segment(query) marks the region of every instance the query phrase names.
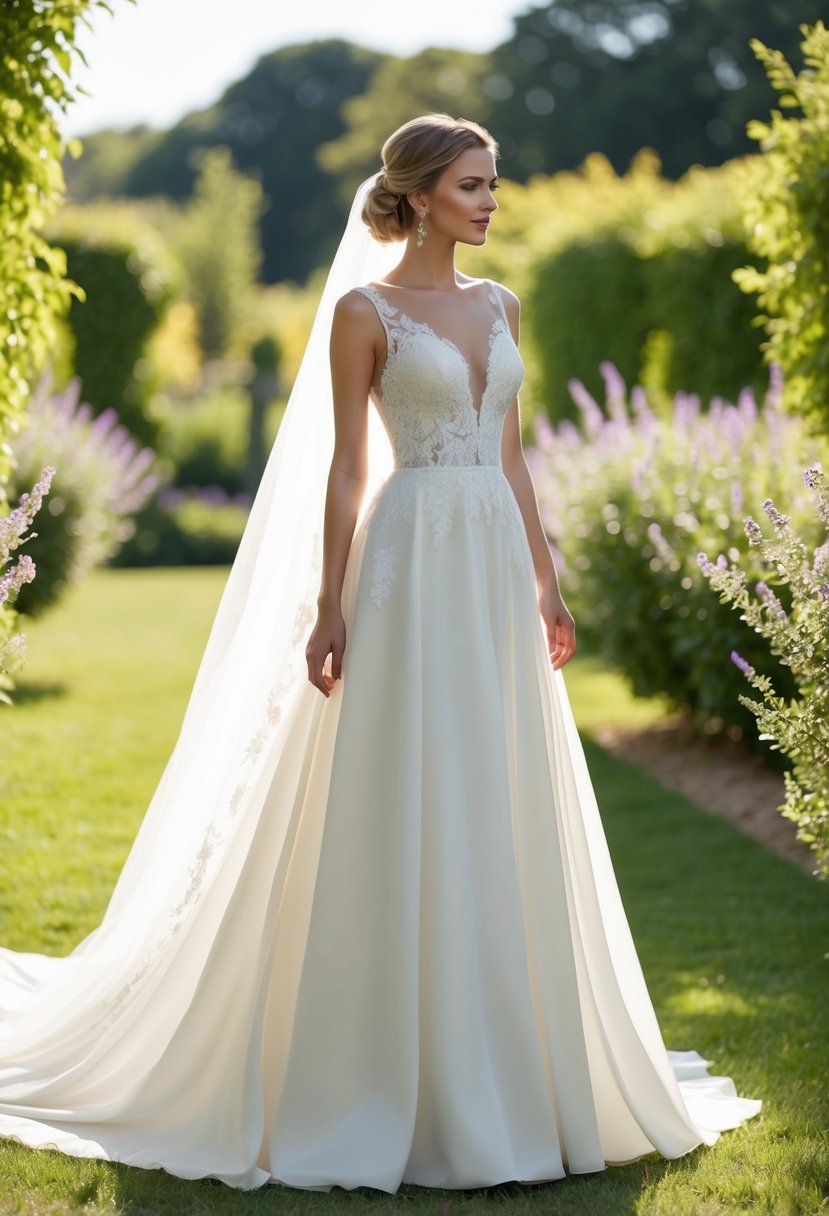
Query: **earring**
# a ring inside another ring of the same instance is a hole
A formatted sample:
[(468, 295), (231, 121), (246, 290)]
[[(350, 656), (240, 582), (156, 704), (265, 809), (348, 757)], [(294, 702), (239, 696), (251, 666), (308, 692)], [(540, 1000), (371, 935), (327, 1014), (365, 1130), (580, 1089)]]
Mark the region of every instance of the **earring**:
[(427, 234), (427, 230), (425, 226), (422, 222), (426, 215), (426, 212), (421, 210), (419, 213), (420, 219), (417, 228), (417, 239), (416, 243), (418, 248), (422, 248), (424, 240)]

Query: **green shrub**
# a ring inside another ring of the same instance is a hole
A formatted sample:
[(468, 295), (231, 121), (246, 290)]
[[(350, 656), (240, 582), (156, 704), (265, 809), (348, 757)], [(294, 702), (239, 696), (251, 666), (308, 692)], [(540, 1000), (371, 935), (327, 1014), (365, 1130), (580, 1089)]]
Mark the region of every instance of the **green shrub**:
[[(786, 798), (780, 812), (797, 825), (798, 837), (814, 851), (820, 877), (829, 878), (829, 487), (822, 469), (818, 465), (805, 471), (804, 482), (812, 490), (821, 542), (810, 556), (809, 546), (769, 498), (762, 505), (773, 527), (773, 536), (765, 536), (754, 519), (746, 520), (746, 534), (768, 576), (781, 591), (786, 603), (762, 580), (750, 592), (749, 579), (737, 563), (722, 559), (714, 563), (702, 552), (698, 558), (699, 565), (722, 601), (740, 612), (743, 621), (766, 641), (771, 652), (791, 675), (798, 691), (796, 697), (781, 694), (773, 679), (759, 671), (737, 650), (730, 655), (735, 665), (761, 695), (762, 700), (741, 695), (740, 702), (755, 716), (761, 738), (792, 761), (792, 771), (786, 773)], [(770, 665), (767, 655), (758, 665), (767, 670)]]
[[(773, 385), (759, 410), (750, 391), (743, 391), (736, 406), (715, 398), (703, 414), (698, 397), (678, 393), (670, 415), (656, 415), (639, 386), (629, 395), (615, 368), (605, 362), (606, 400), (604, 411), (578, 381), (570, 386), (581, 413), (580, 427), (565, 419), (558, 427), (536, 419), (537, 445), (527, 451), (545, 526), (562, 557), (562, 580), (584, 640), (625, 674), (637, 695), (664, 695), (673, 705), (686, 711), (700, 728), (754, 736), (751, 713), (738, 703), (739, 675), (726, 658), (735, 649), (753, 660), (765, 651), (761, 640), (726, 608), (713, 602), (695, 558), (700, 550), (721, 549), (734, 560), (750, 560), (741, 515), (772, 492), (785, 495), (806, 525), (811, 517), (805, 492), (792, 473), (819, 454), (800, 420), (780, 412), (778, 383)], [(790, 686), (789, 673), (780, 671), (781, 688)]]
[(66, 193), (61, 161), (66, 150), (76, 157), (80, 150), (79, 140), (63, 141), (60, 131), (61, 118), (75, 97), (70, 78), (78, 28), (94, 8), (109, 8), (102, 0), (65, 0), (60, 6), (44, 5), (36, 0), (17, 0), (13, 14), (4, 12), (0, 61), (0, 277), (4, 301), (0, 313), (0, 502), (5, 501), (5, 484), (12, 465), (9, 442), (22, 418), (32, 380), (47, 362), (57, 323), (78, 288), (66, 279), (65, 254), (42, 235), (44, 226)]
[(71, 337), (71, 371), (81, 379), (85, 400), (96, 414), (114, 406), (121, 422), (141, 443), (156, 443), (156, 425), (147, 405), (157, 387), (148, 353), (151, 341), (177, 288), (180, 271), (153, 224), (137, 208), (100, 203), (62, 208), (50, 229), (66, 250), (68, 271), (86, 293), (84, 301), (73, 301), (67, 322)]
[(192, 400), (162, 399), (159, 403), (160, 423), (157, 450), (170, 467), (174, 484), (179, 488), (220, 485), (229, 495), (241, 492), (244, 466), (247, 451), (250, 404), (247, 393), (240, 387), (229, 385)]
[(18, 485), (31, 484), (40, 469), (49, 463), (55, 467), (50, 496), (37, 521), (37, 534), (27, 548), (38, 570), (37, 580), (21, 588), (16, 605), (20, 612), (35, 616), (53, 603), (67, 586), (82, 576), (87, 570), (112, 556), (133, 531), (132, 515), (141, 508), (158, 485), (153, 453), (148, 447), (139, 451), (136, 442), (118, 422), (115, 410), (108, 410), (94, 418), (87, 403), (80, 404), (80, 382), (75, 380), (63, 391), (52, 396), (48, 380), (44, 378), (32, 399), (25, 422), (15, 446), (16, 471), (14, 477)]
[(810, 415), (818, 428), (829, 423), (829, 186), (829, 31), (820, 20), (814, 26), (800, 25), (805, 66), (796, 74), (780, 52), (769, 50), (756, 38), (750, 43), (778, 94), (781, 107), (802, 112), (798, 115), (773, 111), (770, 123), (752, 122), (747, 131), (762, 147), (762, 174), (743, 188), (745, 221), (752, 253), (762, 258), (761, 266), (738, 269), (733, 276), (744, 291), (756, 294), (767, 339), (762, 348), (767, 360), (781, 364), (786, 378), (786, 407)]
[[(757, 391), (764, 376), (756, 334), (752, 329), (752, 307), (730, 279), (731, 271), (746, 259), (745, 243), (713, 232), (685, 244), (673, 244), (668, 233), (656, 249), (644, 250), (634, 242), (628, 229), (590, 239), (579, 239), (541, 262), (529, 306), (530, 325), (541, 366), (543, 396), (551, 417), (573, 416), (573, 405), (566, 388), (569, 380), (578, 377), (594, 394), (601, 388), (597, 368), (603, 358), (613, 363), (628, 382), (639, 380), (666, 399), (679, 390), (698, 392), (704, 399), (720, 392), (732, 397), (747, 383)], [(658, 366), (653, 362), (653, 335), (664, 336)]]
[(173, 566), (231, 564), (234, 558), (249, 514), (250, 499), (242, 494), (231, 497), (219, 486), (183, 491), (168, 487), (161, 491), (135, 519), (135, 532), (109, 564), (117, 566)]

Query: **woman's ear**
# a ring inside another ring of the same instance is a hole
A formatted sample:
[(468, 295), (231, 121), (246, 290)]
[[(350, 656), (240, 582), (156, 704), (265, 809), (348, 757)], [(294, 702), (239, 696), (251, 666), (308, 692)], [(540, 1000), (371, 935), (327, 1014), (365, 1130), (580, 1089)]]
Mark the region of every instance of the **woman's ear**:
[(428, 210), (426, 196), (421, 192), (413, 192), (406, 196), (407, 200), (417, 215), (422, 210)]

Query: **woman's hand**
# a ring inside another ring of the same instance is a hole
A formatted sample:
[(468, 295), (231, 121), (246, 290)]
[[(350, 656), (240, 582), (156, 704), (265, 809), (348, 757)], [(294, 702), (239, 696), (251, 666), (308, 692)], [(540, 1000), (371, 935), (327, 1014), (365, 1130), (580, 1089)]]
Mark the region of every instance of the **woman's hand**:
[[(306, 655), (309, 681), (327, 697), (340, 677), (346, 638), (345, 623), (341, 611), (338, 607), (319, 604), (317, 619), (306, 646)], [(329, 665), (327, 661), (330, 654), (331, 660)]]
[(546, 630), (548, 651), (554, 670), (561, 668), (572, 658), (576, 650), (575, 625), (574, 619), (566, 607), (557, 586), (549, 586), (540, 590), (538, 599), (539, 608)]

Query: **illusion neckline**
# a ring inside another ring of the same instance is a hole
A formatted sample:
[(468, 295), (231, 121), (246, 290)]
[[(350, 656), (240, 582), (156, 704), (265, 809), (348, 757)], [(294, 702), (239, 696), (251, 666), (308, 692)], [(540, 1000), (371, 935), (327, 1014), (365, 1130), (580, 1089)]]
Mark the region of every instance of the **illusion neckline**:
[[(376, 284), (370, 283), (364, 287), (380, 298), (388, 309), (402, 317), (414, 328), (424, 331), (454, 351), (464, 364), (466, 375), (466, 386), (469, 406), (475, 416), (479, 429), (483, 410), (491, 384), (491, 368), (495, 338), (500, 327), (503, 331), (509, 333), (502, 305), (496, 297), (494, 302), (501, 315), (496, 315), (491, 324), (487, 333), (487, 355), (484, 367), (483, 385), (478, 406), (476, 407), (473, 395), (472, 378), (472, 366), (469, 359), (456, 343), (450, 338), (437, 332), (429, 322), (417, 320), (403, 309), (391, 303)], [(389, 349), (380, 380), (381, 389), (390, 365), (392, 353)], [(491, 301), (496, 290), (493, 281), (487, 278), (477, 281), (488, 285), (487, 293)]]

